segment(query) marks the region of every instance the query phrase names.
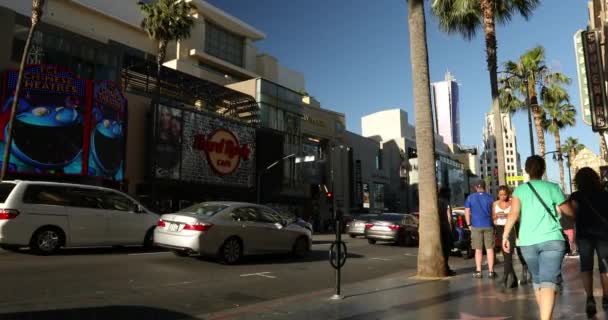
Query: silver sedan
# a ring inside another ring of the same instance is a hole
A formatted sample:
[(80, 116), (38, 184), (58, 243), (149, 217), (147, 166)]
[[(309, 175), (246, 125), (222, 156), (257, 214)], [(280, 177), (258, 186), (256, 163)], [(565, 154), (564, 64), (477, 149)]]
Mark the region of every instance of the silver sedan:
[(310, 250), (312, 242), (311, 231), (292, 221), (286, 220), (274, 210), (268, 207), (249, 203), (229, 202), (204, 202), (192, 206), (175, 213), (162, 215), (159, 220), (154, 235), (154, 243), (158, 246), (171, 249), (177, 256), (186, 256), (193, 254), (218, 257), (221, 262), (228, 264), (236, 264), (244, 255), (273, 253), (292, 253), (299, 257), (305, 256)]

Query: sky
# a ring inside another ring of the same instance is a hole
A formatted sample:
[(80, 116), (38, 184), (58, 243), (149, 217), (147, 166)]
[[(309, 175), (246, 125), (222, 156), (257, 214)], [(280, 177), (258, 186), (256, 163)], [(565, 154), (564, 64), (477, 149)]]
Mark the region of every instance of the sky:
[[(207, 0), (212, 4), (265, 33), (267, 38), (256, 43), (259, 52), (269, 53), (277, 58), (281, 64), (304, 74), (307, 91), (321, 102), (323, 108), (345, 113), (348, 131), (361, 133), (361, 117), (381, 110), (401, 108), (408, 112), (410, 123), (414, 123), (412, 85), (406, 0), (289, 0)], [(508, 60), (516, 60), (527, 50), (539, 45), (545, 46), (546, 65), (569, 76), (574, 81), (568, 88), (572, 104), (578, 108), (577, 125), (562, 132), (562, 141), (571, 136), (577, 138), (594, 152), (599, 153), (598, 136), (581, 119), (573, 41), (573, 35), (577, 30), (586, 28), (588, 17), (586, 1), (545, 0), (528, 21), (517, 16), (507, 25), (497, 27), (499, 65)], [(460, 86), (461, 143), (467, 145), (481, 145), (484, 115), (491, 107), (489, 76), (486, 68), (483, 30), (470, 42), (457, 35), (448, 35), (439, 30), (437, 20), (428, 10), (429, 1), (424, 1), (427, 8), (427, 32), (431, 81), (442, 81), (447, 70), (454, 75)], [(518, 148), (524, 162), (530, 151), (526, 113), (521, 113), (514, 116)], [(549, 180), (558, 181), (557, 162), (548, 159)], [(554, 137), (546, 135), (547, 151), (555, 150)]]

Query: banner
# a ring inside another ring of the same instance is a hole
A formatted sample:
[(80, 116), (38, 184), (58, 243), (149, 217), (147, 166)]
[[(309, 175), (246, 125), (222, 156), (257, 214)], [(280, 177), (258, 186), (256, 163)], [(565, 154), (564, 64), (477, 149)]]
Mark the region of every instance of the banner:
[[(25, 70), (13, 127), (13, 135), (8, 171), (19, 174), (49, 175), (58, 174), (96, 177), (118, 181), (124, 180), (124, 172), (127, 102), (119, 87), (111, 81), (93, 81), (77, 78), (69, 69), (54, 65), (29, 65)], [(0, 148), (4, 149), (11, 109), (19, 71), (6, 71), (4, 75), (4, 85), (1, 99), (0, 122)]]
[(583, 30), (578, 30), (574, 36), (574, 42), (578, 81), (579, 93), (581, 112), (582, 119), (585, 124), (590, 125), (592, 124), (591, 115), (591, 111), (588, 82), (587, 79), (586, 62), (583, 43)]
[(592, 123), (592, 127), (593, 131), (602, 131), (608, 129), (608, 124), (606, 104), (606, 92), (603, 71), (603, 67), (600, 40), (600, 36), (598, 31), (589, 31), (583, 33), (583, 43), (585, 58), (587, 78), (590, 100)]

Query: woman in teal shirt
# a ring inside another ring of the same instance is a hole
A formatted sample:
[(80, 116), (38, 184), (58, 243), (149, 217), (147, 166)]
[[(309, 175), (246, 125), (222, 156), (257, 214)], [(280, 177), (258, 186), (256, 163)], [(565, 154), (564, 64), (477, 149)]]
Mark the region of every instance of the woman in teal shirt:
[(557, 207), (566, 215), (573, 216), (573, 211), (560, 188), (557, 184), (541, 180), (545, 171), (545, 161), (541, 156), (533, 155), (526, 160), (525, 169), (530, 178), (529, 182), (519, 186), (513, 193), (512, 206), (503, 235), (503, 248), (507, 253), (511, 250), (508, 236), (517, 220), (520, 220), (519, 237), (519, 245), (532, 277), (536, 299), (539, 309), (541, 320), (551, 320), (555, 302), (555, 297), (560, 280), (561, 266), (566, 249), (565, 241), (559, 221), (559, 217), (555, 209)]

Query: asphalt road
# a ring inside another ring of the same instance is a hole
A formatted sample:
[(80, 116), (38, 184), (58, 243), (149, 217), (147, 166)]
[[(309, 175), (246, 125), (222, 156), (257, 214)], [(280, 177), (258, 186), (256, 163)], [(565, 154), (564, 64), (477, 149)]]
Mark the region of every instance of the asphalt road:
[[(31, 255), (26, 251), (16, 253), (0, 251), (0, 319), (104, 319), (108, 318), (119, 319), (180, 319), (260, 302), (334, 287), (335, 282), (334, 271), (327, 261), (330, 236), (317, 236), (314, 240), (313, 249), (308, 258), (298, 259), (287, 256), (264, 256), (247, 258), (241, 265), (225, 266), (210, 260), (202, 260), (195, 257), (180, 258), (167, 251), (144, 251), (138, 248), (106, 249), (79, 249), (65, 250), (54, 256), (44, 257)], [(365, 239), (346, 239), (349, 250), (348, 260), (343, 270), (343, 283), (349, 283), (381, 277), (388, 274), (415, 268), (417, 249), (381, 244), (369, 245)]]

